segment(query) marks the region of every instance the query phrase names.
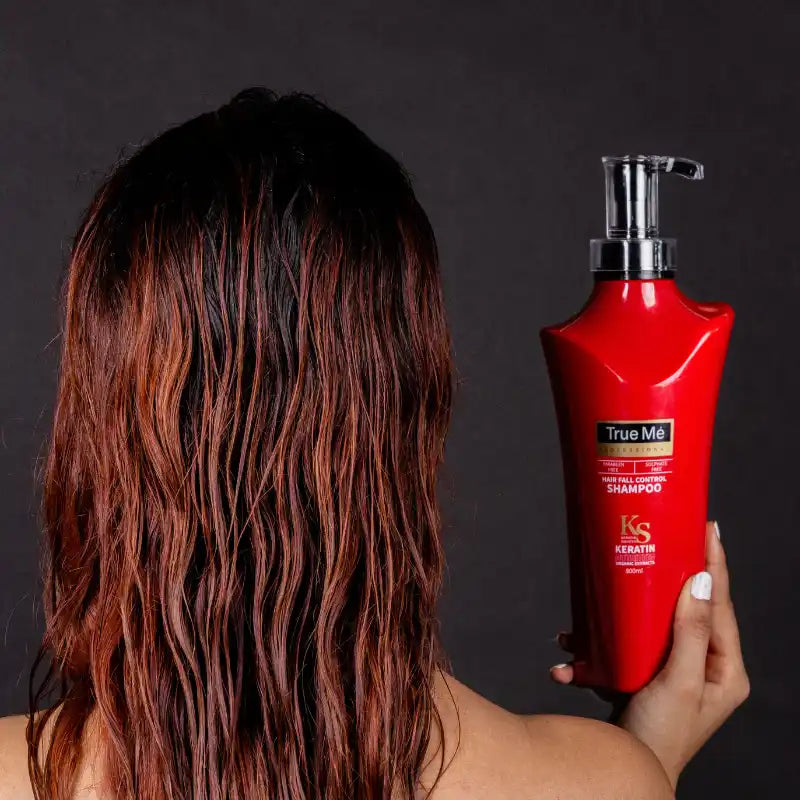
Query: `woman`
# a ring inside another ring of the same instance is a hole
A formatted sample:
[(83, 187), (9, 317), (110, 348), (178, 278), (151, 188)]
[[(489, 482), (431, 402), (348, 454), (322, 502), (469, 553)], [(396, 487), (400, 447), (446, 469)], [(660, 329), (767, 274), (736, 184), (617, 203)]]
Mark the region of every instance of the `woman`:
[[(434, 618), (443, 565), (435, 484), (451, 408), (451, 364), (434, 235), (401, 166), (353, 125), (309, 96), (253, 89), (157, 138), (116, 169), (97, 193), (76, 237), (68, 274), (61, 374), (43, 495), (48, 550), (47, 625), (29, 718), (4, 719), (0, 736), (0, 797), (250, 800), (254, 798), (670, 798), (682, 767), (748, 692), (719, 539), (708, 536), (708, 567), (715, 581), (711, 601), (693, 598), (688, 583), (677, 606), (674, 649), (663, 672), (627, 706), (618, 726), (571, 717), (513, 715), (484, 700), (443, 671)], [(552, 677), (569, 683), (572, 668), (559, 664)]]

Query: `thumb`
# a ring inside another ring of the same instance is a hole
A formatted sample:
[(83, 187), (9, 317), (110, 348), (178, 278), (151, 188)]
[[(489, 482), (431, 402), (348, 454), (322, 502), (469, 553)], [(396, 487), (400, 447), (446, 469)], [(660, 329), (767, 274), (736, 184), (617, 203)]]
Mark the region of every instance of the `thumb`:
[(673, 627), (673, 646), (663, 672), (664, 679), (674, 681), (684, 688), (701, 692), (705, 683), (706, 661), (711, 631), (711, 605), (712, 577), (709, 572), (699, 572), (685, 583), (678, 600)]

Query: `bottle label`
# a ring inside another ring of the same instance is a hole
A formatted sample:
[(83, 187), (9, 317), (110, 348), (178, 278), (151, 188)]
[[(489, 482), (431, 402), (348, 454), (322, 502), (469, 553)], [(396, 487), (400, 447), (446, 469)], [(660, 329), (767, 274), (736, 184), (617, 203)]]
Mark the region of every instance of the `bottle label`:
[(639, 574), (656, 563), (656, 544), (647, 514), (638, 499), (650, 496), (660, 496), (668, 486), (673, 470), (673, 459), (675, 432), (674, 418), (641, 420), (605, 420), (596, 422), (596, 442), (597, 472), (604, 492), (619, 497), (617, 523), (619, 532), (614, 545), (614, 563), (628, 574)]

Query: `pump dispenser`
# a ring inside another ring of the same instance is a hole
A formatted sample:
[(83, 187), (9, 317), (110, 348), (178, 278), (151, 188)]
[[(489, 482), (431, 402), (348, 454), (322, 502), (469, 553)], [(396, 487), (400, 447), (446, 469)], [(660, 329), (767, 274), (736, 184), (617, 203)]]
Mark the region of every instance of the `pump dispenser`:
[(583, 308), (566, 322), (542, 329), (541, 336), (555, 401), (563, 463), (569, 555), (575, 683), (623, 692), (636, 692), (654, 677), (668, 653), (675, 605), (684, 582), (705, 568), (705, 527), (712, 434), (718, 392), (734, 311), (725, 303), (698, 303), (682, 293), (675, 281), (675, 240), (660, 237), (658, 218), (658, 179), (663, 172), (695, 180), (704, 177), (702, 164), (682, 157), (640, 156), (605, 157), (606, 237), (590, 241), (590, 264), (595, 286)]
[(691, 180), (703, 179), (703, 165), (687, 158), (660, 156), (607, 156), (602, 159), (605, 170), (606, 202), (606, 238), (590, 240), (590, 262), (592, 271), (600, 278), (649, 278), (672, 277), (675, 267), (675, 240), (660, 238), (658, 215), (658, 179), (660, 173), (672, 173)]

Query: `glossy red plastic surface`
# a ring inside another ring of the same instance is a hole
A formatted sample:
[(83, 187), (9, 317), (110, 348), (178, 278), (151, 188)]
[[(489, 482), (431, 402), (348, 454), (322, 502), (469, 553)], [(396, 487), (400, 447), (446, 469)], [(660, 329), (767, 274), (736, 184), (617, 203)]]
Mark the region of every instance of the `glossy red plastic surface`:
[[(598, 281), (585, 307), (568, 322), (543, 329), (541, 335), (554, 395), (562, 449), (566, 495), (576, 684), (635, 692), (654, 676), (668, 651), (674, 608), (682, 585), (689, 576), (704, 569), (704, 544), (711, 443), (718, 390), (733, 319), (733, 310), (724, 303), (697, 303), (683, 295), (673, 279)], [(672, 453), (664, 455), (669, 446), (654, 438), (669, 433)], [(651, 448), (640, 440), (649, 437), (654, 442)], [(615, 444), (597, 444), (601, 436)], [(640, 441), (619, 441), (627, 435)]]

